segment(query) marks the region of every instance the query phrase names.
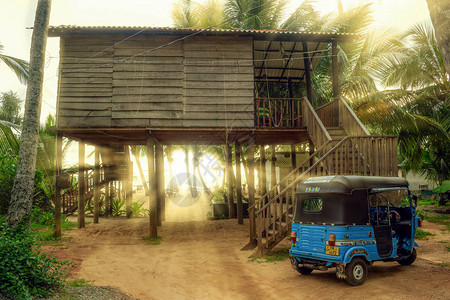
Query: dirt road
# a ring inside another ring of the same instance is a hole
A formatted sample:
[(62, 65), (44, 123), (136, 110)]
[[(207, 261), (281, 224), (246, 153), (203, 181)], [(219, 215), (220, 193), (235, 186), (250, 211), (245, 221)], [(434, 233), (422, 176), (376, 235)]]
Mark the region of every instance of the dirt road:
[[(411, 266), (401, 266), (396, 263), (376, 263), (369, 270), (368, 279), (364, 285), (357, 287), (350, 287), (343, 281), (336, 279), (334, 269), (327, 272), (314, 271), (310, 276), (302, 276), (292, 269), (288, 260), (279, 262), (265, 263), (250, 262), (248, 257), (253, 251), (239, 251), (248, 241), (248, 224), (238, 225), (236, 220), (173, 222), (165, 222), (159, 233), (163, 238), (160, 245), (149, 245), (142, 239), (148, 232), (148, 220), (143, 218), (129, 220), (118, 218), (116, 219), (101, 219), (99, 224), (90, 224), (83, 230), (73, 230), (68, 233), (70, 240), (64, 243), (63, 247), (46, 248), (59, 257), (73, 260), (78, 266), (69, 274), (73, 278), (83, 278), (94, 281), (96, 285), (106, 285), (119, 287), (127, 293), (140, 299), (352, 299), (450, 299), (450, 255), (443, 242), (450, 241), (448, 233), (441, 230), (445, 227), (426, 223), (437, 235), (426, 241), (418, 242), (423, 245), (418, 250), (418, 260)], [(288, 247), (288, 241), (279, 247)], [(442, 261), (448, 264), (443, 266)]]

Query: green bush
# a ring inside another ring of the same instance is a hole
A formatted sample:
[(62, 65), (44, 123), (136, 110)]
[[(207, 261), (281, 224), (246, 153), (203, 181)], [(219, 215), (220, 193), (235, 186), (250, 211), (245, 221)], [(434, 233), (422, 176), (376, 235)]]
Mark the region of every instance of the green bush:
[[(16, 156), (8, 153), (0, 153), (0, 215), (5, 215), (7, 212), (14, 182), (17, 166), (17, 161)], [(44, 187), (44, 174), (40, 171), (36, 169), (35, 176), (35, 185), (33, 195), (33, 207), (38, 207), (46, 211), (50, 211), (52, 206), (46, 194)]]
[(0, 296), (13, 299), (27, 299), (48, 297), (63, 285), (66, 275), (66, 267), (71, 263), (64, 261), (59, 261), (50, 255), (41, 252), (32, 234), (25, 224), (20, 224), (11, 229), (5, 224), (4, 220), (0, 220)]
[(112, 204), (112, 215), (116, 217), (116, 216), (120, 216), (125, 214), (126, 212), (123, 208), (125, 205), (125, 200), (123, 199), (121, 200), (117, 199), (113, 199)]
[(144, 202), (141, 203), (137, 202), (133, 202), (131, 208), (131, 216), (135, 217), (148, 216), (149, 214), (149, 210), (145, 208), (143, 208)]

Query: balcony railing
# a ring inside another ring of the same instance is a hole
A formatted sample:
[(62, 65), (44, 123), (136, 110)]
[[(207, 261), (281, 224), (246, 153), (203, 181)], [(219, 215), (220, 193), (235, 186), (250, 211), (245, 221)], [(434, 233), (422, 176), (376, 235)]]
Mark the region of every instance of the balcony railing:
[(264, 128), (298, 128), (303, 126), (302, 121), (302, 115), (301, 113), (302, 107), (301, 103), (303, 99), (301, 98), (255, 98), (255, 127)]

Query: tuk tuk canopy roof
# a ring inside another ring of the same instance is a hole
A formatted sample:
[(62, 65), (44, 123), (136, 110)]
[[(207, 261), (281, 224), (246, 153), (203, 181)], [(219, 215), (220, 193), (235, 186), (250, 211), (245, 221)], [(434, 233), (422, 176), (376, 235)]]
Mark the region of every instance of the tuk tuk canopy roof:
[(302, 182), (297, 190), (297, 193), (340, 193), (351, 194), (353, 190), (362, 189), (369, 190), (375, 188), (409, 187), (408, 181), (404, 178), (398, 177), (387, 177), (365, 176), (351, 176), (337, 175), (335, 176), (312, 177)]

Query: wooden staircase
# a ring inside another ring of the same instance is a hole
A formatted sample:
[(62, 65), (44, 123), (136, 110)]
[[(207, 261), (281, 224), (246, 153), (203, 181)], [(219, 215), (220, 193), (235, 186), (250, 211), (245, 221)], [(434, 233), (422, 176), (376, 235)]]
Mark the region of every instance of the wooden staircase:
[[(252, 255), (264, 256), (290, 233), (292, 221), (297, 184), (309, 177), (316, 176), (341, 175), (397, 176), (397, 138), (393, 136), (371, 136), (357, 118), (348, 106), (339, 99), (335, 101), (334, 105), (340, 107), (340, 117), (346, 118), (345, 122), (341, 121), (342, 126), (325, 126), (316, 112), (312, 107), (308, 100), (304, 101), (303, 112), (308, 132), (315, 146), (315, 152), (307, 158), (291, 172), (274, 186), (248, 209), (254, 209), (256, 220), (256, 235), (254, 243), (258, 250)], [(358, 136), (353, 133), (364, 133)], [(330, 104), (327, 109), (333, 109)]]

